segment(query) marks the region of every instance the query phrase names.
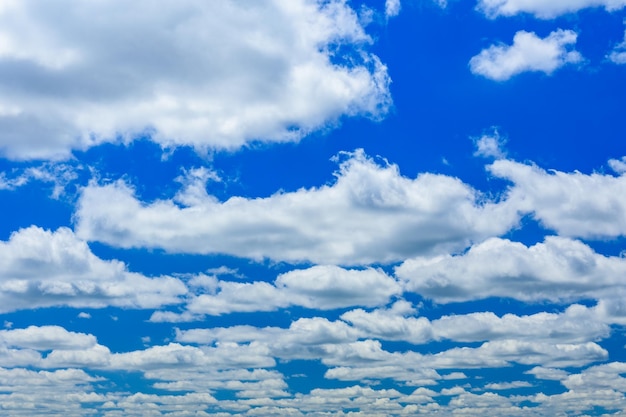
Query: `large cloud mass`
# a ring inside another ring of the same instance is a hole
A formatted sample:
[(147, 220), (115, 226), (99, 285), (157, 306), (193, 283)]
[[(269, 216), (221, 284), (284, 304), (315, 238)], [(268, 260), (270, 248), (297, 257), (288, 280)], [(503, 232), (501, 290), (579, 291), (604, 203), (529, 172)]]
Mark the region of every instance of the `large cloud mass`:
[(291, 141), (344, 115), (362, 114), (377, 117), (385, 112), (390, 103), (386, 67), (365, 50), (370, 40), (352, 9), (342, 0), (324, 2), (313, 0), (235, 2), (210, 2), (186, 0), (156, 6), (149, 0), (93, 2), (62, 0), (42, 2), (27, 0), (16, 2), (2, 2), (0, 14), (0, 152), (13, 158), (64, 157), (71, 149), (85, 148), (104, 141), (131, 140), (138, 135), (150, 134), (153, 139), (165, 146), (184, 144), (203, 149), (210, 147), (233, 149), (252, 141)]
[[(484, 202), (479, 193), (456, 178), (442, 175), (423, 174), (414, 179), (401, 176), (396, 165), (378, 165), (361, 151), (357, 151), (342, 163), (335, 184), (253, 199), (234, 197), (220, 203), (214, 196), (196, 194), (192, 197), (184, 189), (177, 200), (163, 200), (145, 204), (138, 200), (129, 186), (121, 182), (100, 186), (94, 184), (84, 188), (76, 215), (78, 235), (88, 240), (94, 240), (121, 247), (152, 247), (174, 252), (199, 253), (222, 253), (249, 258), (348, 264), (398, 261), (412, 255), (462, 249), (471, 241), (507, 231), (517, 220), (517, 212), (508, 210), (508, 206)], [(176, 201), (189, 203), (181, 207)]]

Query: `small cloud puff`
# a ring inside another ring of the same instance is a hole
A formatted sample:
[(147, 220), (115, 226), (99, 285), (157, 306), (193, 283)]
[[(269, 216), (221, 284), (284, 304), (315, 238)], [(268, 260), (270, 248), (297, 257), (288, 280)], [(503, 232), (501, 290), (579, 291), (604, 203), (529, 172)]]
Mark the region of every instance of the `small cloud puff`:
[(474, 153), (475, 156), (488, 157), (499, 159), (506, 158), (506, 152), (503, 147), (507, 140), (501, 137), (497, 129), (494, 128), (490, 133), (483, 134), (480, 138), (474, 139), (476, 150)]
[(580, 53), (574, 50), (570, 50), (570, 46), (576, 43), (577, 35), (574, 31), (558, 29), (545, 38), (540, 38), (534, 32), (519, 31), (515, 34), (512, 45), (493, 45), (471, 58), (469, 63), (471, 72), (496, 81), (505, 81), (520, 73), (530, 71), (536, 71), (550, 74), (559, 68), (567, 64), (578, 63), (583, 59)]

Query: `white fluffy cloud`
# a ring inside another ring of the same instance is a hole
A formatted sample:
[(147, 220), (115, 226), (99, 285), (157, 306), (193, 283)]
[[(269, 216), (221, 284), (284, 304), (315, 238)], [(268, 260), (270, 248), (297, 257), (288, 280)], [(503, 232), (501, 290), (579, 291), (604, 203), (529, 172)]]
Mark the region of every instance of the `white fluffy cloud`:
[(253, 141), (293, 141), (346, 115), (364, 115), (376, 118), (384, 114), (390, 104), (389, 79), (384, 65), (366, 49), (371, 42), (356, 14), (344, 0), (297, 0), (286, 2), (267, 0), (245, 3), (230, 1), (220, 3), (185, 0), (157, 7), (149, 0), (126, 2), (119, 0), (86, 3), (75, 0), (58, 0), (41, 3), (33, 0), (4, 2), (0, 11), (0, 133), (0, 152), (12, 158), (66, 157), (71, 149), (82, 149), (106, 141), (129, 140), (146, 133), (163, 146), (190, 145), (202, 150), (210, 147), (234, 149)]
[(305, 269), (295, 270), (279, 275), (273, 284), (261, 281), (249, 282), (219, 281), (215, 277), (197, 276), (188, 282), (192, 290), (202, 292), (195, 296), (190, 296), (185, 311), (180, 314), (167, 311), (158, 311), (152, 315), (151, 320), (157, 322), (171, 321), (176, 322), (197, 320), (205, 315), (218, 315), (236, 312), (251, 312), (268, 311), (295, 306), (325, 310), (358, 306), (372, 307), (386, 304), (392, 296), (400, 295), (402, 288), (397, 281), (378, 269), (350, 270), (330, 265), (319, 265)]
[(126, 248), (135, 247), (162, 248), (170, 252), (203, 253), (222, 253), (256, 259), (267, 258), (290, 261), (310, 261), (318, 263), (360, 264), (397, 261), (416, 254), (444, 252), (463, 248), (472, 241), (503, 233), (518, 221), (517, 212), (506, 205), (499, 205), (488, 202), (475, 190), (455, 178), (443, 175), (423, 174), (414, 179), (403, 177), (395, 164), (379, 165), (360, 151), (349, 155), (341, 165), (335, 184), (253, 199), (233, 197), (222, 203), (204, 191), (203, 197), (196, 194), (191, 205), (180, 207), (175, 200), (160, 200), (147, 205), (138, 200), (129, 186), (121, 182), (102, 186), (91, 184), (83, 190), (76, 213), (77, 233), (81, 238)]
[(609, 11), (613, 11), (618, 10), (626, 6), (626, 0), (521, 0), (479, 0), (477, 8), (483, 12), (488, 16), (493, 18), (499, 16), (512, 16), (521, 13), (529, 13), (541, 18), (547, 19), (556, 17), (563, 14), (575, 12), (584, 8), (593, 7), (603, 7)]
[[(487, 168), (495, 176), (509, 180), (514, 184), (508, 194), (508, 202), (524, 212), (530, 213), (546, 227), (554, 230), (560, 235), (564, 236), (588, 238), (611, 238), (626, 235), (626, 201), (623, 197), (626, 193), (626, 175), (616, 176), (596, 173), (588, 174), (577, 172), (568, 173), (555, 170), (547, 171), (536, 166), (524, 164), (509, 160), (498, 160)], [(620, 161), (612, 160), (611, 165), (615, 170), (620, 171)]]
[(137, 273), (129, 272), (123, 263), (114, 260), (106, 261), (99, 258), (92, 253), (87, 244), (76, 237), (70, 229), (61, 228), (53, 232), (33, 226), (13, 233), (8, 241), (0, 241), (0, 311), (7, 312), (21, 309), (54, 306), (93, 307), (117, 306), (139, 308), (153, 308), (168, 304), (181, 303), (180, 297), (187, 293), (187, 288), (180, 280), (170, 277), (161, 277), (149, 278)]
[(360, 337), (374, 338), (384, 340), (401, 340), (416, 344), (424, 344), (434, 340), (450, 340), (458, 342), (476, 342), (502, 340), (518, 340), (563, 343), (581, 343), (599, 340), (608, 336), (610, 332), (609, 326), (605, 322), (606, 316), (596, 309), (577, 305), (570, 306), (562, 313), (540, 313), (523, 316), (508, 314), (499, 317), (491, 312), (485, 312), (445, 316), (431, 321), (424, 317), (415, 317), (413, 310), (408, 307), (406, 302), (399, 301), (389, 309), (380, 309), (369, 312), (360, 309), (352, 310), (343, 314), (341, 318), (352, 325)]
[(407, 288), (439, 302), (474, 300), (492, 297), (508, 297), (526, 301), (536, 301), (545, 300), (560, 301), (585, 298), (598, 298), (608, 296), (622, 288), (626, 265), (625, 258), (604, 256), (594, 252), (590, 247), (579, 241), (549, 235), (544, 242), (528, 247), (520, 243), (498, 238), (492, 238), (471, 248), (464, 254), (456, 256), (423, 257), (407, 260), (396, 269), (396, 275), (406, 281)]
[(96, 343), (96, 338), (92, 335), (67, 331), (67, 330), (59, 326), (44, 326), (40, 327), (34, 326), (29, 326), (28, 328), (22, 329), (4, 330), (0, 331), (0, 345), (39, 350), (46, 350), (59, 349), (63, 350), (70, 349), (85, 349), (93, 347)]
[(546, 38), (540, 38), (534, 32), (519, 31), (515, 34), (512, 45), (493, 45), (471, 58), (469, 64), (472, 72), (497, 81), (504, 81), (520, 73), (530, 71), (538, 71), (550, 74), (566, 64), (577, 63), (582, 60), (581, 54), (570, 47), (576, 43), (577, 34), (570, 30), (559, 30), (550, 33)]

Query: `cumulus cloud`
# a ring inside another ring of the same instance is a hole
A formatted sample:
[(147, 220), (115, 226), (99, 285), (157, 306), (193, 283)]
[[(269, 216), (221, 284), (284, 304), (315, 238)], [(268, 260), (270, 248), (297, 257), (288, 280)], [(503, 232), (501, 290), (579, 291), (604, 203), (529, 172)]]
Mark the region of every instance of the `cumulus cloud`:
[[(562, 236), (589, 238), (611, 238), (626, 235), (626, 200), (621, 196), (626, 195), (626, 175), (615, 176), (596, 173), (588, 174), (577, 172), (568, 173), (555, 170), (547, 171), (538, 167), (509, 160), (499, 160), (486, 167), (493, 175), (509, 180), (514, 184), (507, 196), (509, 202), (523, 212), (530, 213), (546, 227), (555, 231)], [(618, 172), (621, 166), (619, 161), (608, 163)]]
[(97, 343), (96, 338), (92, 335), (82, 333), (70, 332), (59, 326), (44, 326), (40, 327), (34, 326), (30, 326), (24, 329), (0, 330), (0, 345), (39, 350), (46, 350), (59, 349), (63, 350), (74, 349), (86, 349), (92, 347)]
[(187, 293), (187, 288), (180, 280), (170, 277), (160, 277), (150, 278), (137, 273), (129, 272), (123, 263), (115, 260), (105, 261), (94, 255), (85, 242), (77, 238), (70, 229), (60, 228), (53, 232), (34, 226), (12, 233), (8, 241), (0, 241), (0, 311), (6, 312), (29, 308), (36, 308), (52, 306), (91, 307), (97, 308), (109, 306), (140, 308), (155, 308), (163, 305), (181, 303), (180, 297)]
[(626, 0), (552, 0), (548, 1), (540, 0), (479, 0), (477, 8), (491, 18), (502, 16), (511, 16), (523, 13), (529, 13), (539, 18), (546, 19), (554, 18), (567, 13), (572, 13), (585, 8), (594, 7), (603, 7), (609, 11), (615, 11), (623, 8), (626, 4)]
[(417, 344), (424, 344), (432, 341), (450, 340), (458, 342), (478, 342), (500, 340), (519, 340), (561, 343), (580, 343), (599, 340), (609, 336), (610, 330), (604, 315), (596, 309), (577, 305), (570, 306), (562, 313), (539, 313), (531, 315), (520, 316), (513, 314), (506, 314), (500, 317), (491, 312), (483, 312), (445, 316), (432, 320), (422, 317), (415, 317), (405, 301), (398, 301), (389, 309), (379, 309), (369, 312), (362, 309), (352, 310), (341, 315), (341, 319), (351, 324), (359, 336), (384, 340), (399, 340)]
[(76, 233), (83, 238), (125, 248), (138, 247), (162, 248), (170, 252), (201, 253), (220, 253), (256, 259), (268, 258), (289, 261), (309, 261), (322, 264), (362, 264), (397, 261), (416, 254), (445, 252), (462, 249), (472, 241), (503, 233), (518, 221), (517, 212), (508, 206), (489, 202), (475, 190), (454, 177), (425, 173), (413, 179), (402, 176), (395, 164), (378, 164), (359, 150), (345, 156), (333, 184), (260, 198), (232, 197), (223, 203), (206, 193), (200, 201), (198, 194), (190, 206), (177, 205), (174, 200), (161, 200), (148, 204), (139, 201), (131, 187), (120, 181), (106, 185), (91, 184), (83, 189), (76, 213)]
[(564, 65), (581, 62), (582, 58), (581, 54), (571, 48), (576, 42), (577, 34), (570, 30), (560, 29), (551, 33), (546, 38), (540, 38), (534, 32), (519, 31), (515, 34), (512, 45), (493, 45), (471, 58), (469, 65), (472, 73), (497, 81), (504, 81), (520, 73), (530, 71), (536, 71), (550, 74)]
[(4, 2), (0, 14), (0, 87), (3, 92), (0, 102), (0, 149), (5, 156), (21, 159), (66, 157), (72, 149), (83, 149), (107, 141), (129, 141), (146, 134), (163, 146), (190, 145), (199, 150), (210, 148), (235, 149), (253, 141), (275, 142), (294, 141), (312, 131), (334, 123), (343, 116), (363, 115), (375, 118), (383, 116), (391, 104), (386, 67), (366, 49), (371, 42), (353, 9), (343, 0), (320, 1), (300, 0), (287, 2), (261, 1), (245, 4), (233, 1), (218, 4), (186, 0), (159, 7), (146, 0), (129, 3), (118, 0), (86, 3), (75, 0), (57, 0), (42, 6), (38, 1)]
[(626, 272), (626, 259), (618, 257), (604, 256), (595, 252), (582, 242), (555, 236), (547, 236), (544, 241), (529, 247), (506, 239), (492, 238), (472, 247), (464, 254), (455, 256), (421, 257), (407, 260), (396, 269), (396, 275), (406, 281), (407, 289), (415, 291), (438, 302), (466, 301), (495, 297), (508, 297), (525, 301), (536, 301), (549, 300), (559, 302), (569, 300), (609, 296), (624, 285), (622, 278)]

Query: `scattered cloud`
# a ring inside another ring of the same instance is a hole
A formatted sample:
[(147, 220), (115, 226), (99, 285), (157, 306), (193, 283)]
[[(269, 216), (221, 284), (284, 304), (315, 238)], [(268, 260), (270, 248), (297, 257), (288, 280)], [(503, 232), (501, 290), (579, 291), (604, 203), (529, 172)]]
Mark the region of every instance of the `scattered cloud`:
[(493, 45), (471, 58), (469, 65), (472, 73), (497, 81), (505, 81), (520, 73), (530, 71), (536, 71), (550, 74), (559, 68), (567, 64), (579, 63), (583, 59), (580, 53), (570, 47), (576, 43), (577, 35), (574, 31), (558, 29), (544, 38), (540, 38), (534, 32), (519, 31), (515, 34), (512, 45)]
[(477, 8), (491, 18), (502, 16), (513, 16), (522, 13), (528, 13), (542, 19), (551, 19), (567, 13), (573, 13), (585, 8), (594, 7), (603, 7), (608, 11), (614, 11), (622, 9), (626, 6), (626, 0), (552, 0), (548, 1), (538, 0), (479, 0)]
[(385, 65), (367, 50), (372, 41), (347, 3), (341, 0), (323, 2), (299, 0), (286, 3), (261, 1), (246, 5), (231, 1), (219, 5), (186, 0), (156, 8), (147, 0), (135, 1), (131, 4), (119, 1), (85, 3), (74, 0), (63, 0), (42, 8), (38, 1), (5, 2), (0, 13), (0, 60), (4, 74), (0, 83), (3, 93), (0, 103), (0, 151), (7, 157), (18, 159), (47, 158), (66, 158), (73, 149), (85, 149), (103, 142), (129, 141), (146, 135), (165, 147), (189, 145), (202, 152), (209, 148), (236, 149), (254, 141), (271, 142), (295, 141), (312, 131), (334, 124), (343, 116), (364, 115), (375, 119), (384, 115), (391, 103), (388, 87), (390, 81)]

